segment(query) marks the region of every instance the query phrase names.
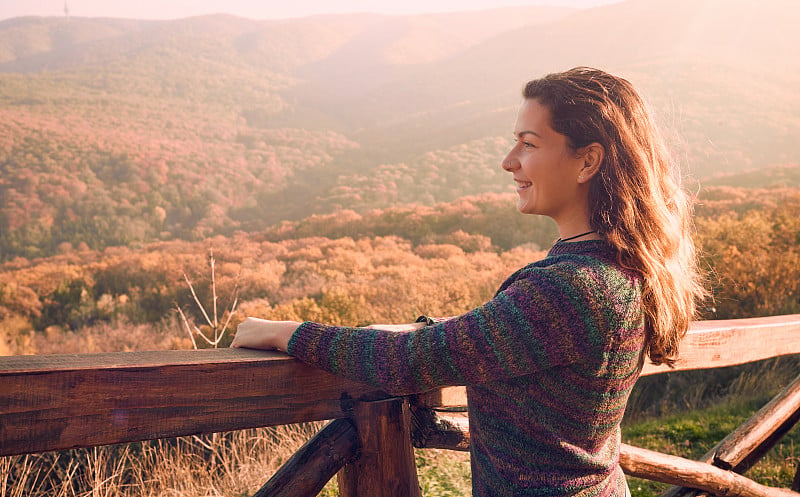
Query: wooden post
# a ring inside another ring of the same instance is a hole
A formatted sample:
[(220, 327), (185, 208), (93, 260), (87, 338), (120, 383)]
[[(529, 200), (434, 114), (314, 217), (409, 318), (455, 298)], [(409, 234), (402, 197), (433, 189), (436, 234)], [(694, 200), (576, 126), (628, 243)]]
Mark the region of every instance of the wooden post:
[(800, 492), (800, 462), (798, 462), (797, 469), (796, 473), (795, 474), (791, 488), (793, 491)]
[(385, 496), (408, 497), (421, 497), (416, 470), (410, 430), (410, 411), (408, 398), (396, 398), (374, 402), (359, 402), (355, 404), (353, 414), (361, 448), (358, 460), (353, 463), (345, 465), (338, 475), (339, 492), (342, 497), (378, 497)]

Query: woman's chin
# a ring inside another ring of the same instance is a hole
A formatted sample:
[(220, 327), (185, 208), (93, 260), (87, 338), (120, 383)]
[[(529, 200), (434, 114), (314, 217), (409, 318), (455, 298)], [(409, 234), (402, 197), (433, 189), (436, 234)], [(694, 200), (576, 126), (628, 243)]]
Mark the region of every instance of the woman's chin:
[(532, 205), (524, 199), (520, 198), (517, 203), (517, 209), (520, 213), (525, 214), (535, 214), (535, 212)]

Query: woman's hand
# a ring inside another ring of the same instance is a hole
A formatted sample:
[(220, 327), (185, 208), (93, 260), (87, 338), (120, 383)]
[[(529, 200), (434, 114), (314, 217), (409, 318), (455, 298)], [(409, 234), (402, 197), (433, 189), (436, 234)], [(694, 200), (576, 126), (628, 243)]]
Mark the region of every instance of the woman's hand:
[(288, 343), (293, 333), (301, 323), (293, 321), (273, 321), (256, 318), (248, 317), (237, 327), (237, 331), (231, 344), (231, 347), (252, 348), (266, 350), (279, 350), (285, 352), (287, 349)]
[(375, 329), (387, 331), (397, 331), (395, 332), (414, 331), (423, 328), (425, 325), (425, 323), (419, 322), (418, 323), (404, 324), (373, 324), (366, 327), (366, 328), (371, 329)]

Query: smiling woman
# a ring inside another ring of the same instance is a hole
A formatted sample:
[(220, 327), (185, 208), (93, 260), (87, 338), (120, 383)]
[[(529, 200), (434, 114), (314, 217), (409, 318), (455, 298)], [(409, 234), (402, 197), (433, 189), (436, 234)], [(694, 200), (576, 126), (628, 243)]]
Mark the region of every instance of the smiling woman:
[(510, 275), (490, 301), (462, 315), (446, 319), (424, 317), (411, 325), (376, 325), (360, 328), (248, 318), (240, 325), (232, 346), (284, 350), (298, 359), (331, 372), (376, 386), (392, 394), (404, 395), (452, 385), (467, 385), (473, 495), (624, 496), (630, 493), (619, 463), (620, 425), (630, 392), (648, 355), (654, 364), (674, 362), (678, 344), (694, 313), (695, 303), (704, 293), (697, 274), (687, 198), (678, 186), (659, 136), (642, 101), (630, 83), (597, 69), (578, 68), (527, 83), (514, 130), (516, 143), (501, 165), (518, 184), (519, 211), (554, 218), (561, 236), (543, 260), (529, 264)]

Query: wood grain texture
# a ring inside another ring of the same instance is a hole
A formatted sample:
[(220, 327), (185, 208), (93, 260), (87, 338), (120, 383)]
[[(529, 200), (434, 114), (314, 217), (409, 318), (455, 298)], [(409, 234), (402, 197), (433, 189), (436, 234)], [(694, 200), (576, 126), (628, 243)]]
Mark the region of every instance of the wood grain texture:
[(796, 423), (800, 417), (800, 375), (795, 380), (756, 413), (721, 442), (714, 456), (714, 464), (724, 469), (731, 469), (739, 473), (745, 472), (782, 438)]
[(240, 349), (146, 352), (79, 355), (0, 357), (0, 456), (223, 431), (345, 417), (353, 399), (387, 397), (372, 387), (339, 378), (303, 364), (282, 354)]
[(695, 488), (710, 492), (718, 497), (800, 497), (798, 493), (791, 490), (764, 486), (736, 473), (722, 469), (712, 465), (622, 444), (620, 459), (620, 464), (626, 475), (672, 484)]
[(353, 417), (358, 433), (360, 446), (359, 457), (354, 463), (345, 465), (338, 475), (339, 492), (342, 497), (373, 497), (377, 496), (422, 497), (417, 476), (413, 448), (411, 444), (410, 409), (408, 398), (398, 398), (382, 401), (357, 403), (354, 408)]
[[(752, 416), (697, 460), (704, 463), (711, 463), (718, 467), (743, 474), (772, 448), (796, 423), (800, 417), (800, 375), (792, 383), (779, 393)], [(659, 497), (694, 497), (707, 494), (696, 489), (674, 486), (661, 493)]]
[(357, 458), (359, 450), (358, 434), (352, 422), (348, 419), (338, 419), (330, 422), (292, 456), (253, 497), (316, 497), (327, 483), (345, 464), (354, 462)]
[(791, 315), (729, 320), (702, 321), (694, 322), (680, 346), (680, 355), (674, 369), (664, 366), (655, 366), (646, 363), (641, 375), (648, 375), (671, 371), (714, 368), (732, 366), (785, 355), (800, 354), (800, 314)]

